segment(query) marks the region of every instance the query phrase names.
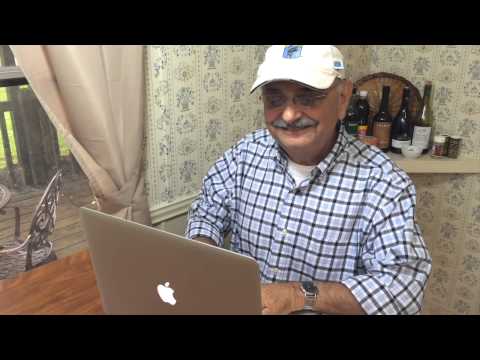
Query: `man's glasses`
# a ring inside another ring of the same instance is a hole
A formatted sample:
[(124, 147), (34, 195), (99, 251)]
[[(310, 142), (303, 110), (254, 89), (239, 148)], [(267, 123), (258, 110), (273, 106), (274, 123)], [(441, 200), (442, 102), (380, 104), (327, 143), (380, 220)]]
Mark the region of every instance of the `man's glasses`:
[[(292, 102), (297, 106), (306, 109), (310, 109), (322, 102), (328, 95), (331, 90), (336, 87), (337, 83), (336, 83), (328, 89), (324, 91), (320, 92), (311, 92), (303, 94), (292, 96)], [(288, 104), (289, 98), (280, 92), (275, 91), (269, 92), (268, 89), (262, 94), (261, 99), (264, 103), (266, 108), (270, 110), (283, 108)]]
[[(305, 94), (297, 95), (292, 98), (292, 102), (296, 105), (305, 108), (311, 108), (315, 106), (327, 97), (328, 93), (323, 93), (321, 94)], [(268, 109), (282, 108), (286, 106), (288, 102), (288, 98), (282, 94), (267, 94), (262, 94), (261, 98)]]

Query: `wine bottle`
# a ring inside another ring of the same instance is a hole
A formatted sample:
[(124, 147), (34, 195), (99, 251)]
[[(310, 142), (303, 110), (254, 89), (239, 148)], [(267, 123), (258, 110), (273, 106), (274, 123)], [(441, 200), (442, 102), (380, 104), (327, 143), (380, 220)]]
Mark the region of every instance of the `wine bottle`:
[(390, 145), (390, 141), (392, 122), (392, 118), (390, 114), (388, 109), (390, 90), (390, 86), (383, 86), (382, 95), (382, 99), (380, 108), (378, 112), (375, 116), (373, 120), (373, 136), (377, 138), (379, 142), (378, 146), (383, 152), (388, 152)]
[(358, 98), (356, 94), (357, 90), (358, 89), (354, 88), (352, 94), (352, 96), (350, 100), (350, 103), (347, 109), (347, 113), (344, 121), (346, 130), (349, 134), (356, 137), (357, 135), (358, 125), (358, 121), (357, 102)]
[(360, 97), (357, 103), (358, 121), (358, 137), (368, 136), (368, 125), (369, 119), (370, 109), (368, 101), (368, 91), (362, 90), (364, 91), (360, 91)]
[(399, 111), (392, 123), (391, 138), (391, 147), (390, 149), (392, 152), (400, 154), (403, 146), (409, 146), (411, 141), (409, 124), (410, 118), (409, 106), (410, 98), (410, 87), (405, 87), (403, 92), (403, 96), (401, 106)]
[(433, 123), (433, 115), (430, 102), (431, 102), (432, 81), (428, 81), (426, 84), (424, 89), (423, 106), (420, 118), (417, 121), (414, 126), (412, 140), (412, 145), (420, 146), (423, 150), (422, 153), (424, 154), (428, 152), (430, 147), (432, 127)]

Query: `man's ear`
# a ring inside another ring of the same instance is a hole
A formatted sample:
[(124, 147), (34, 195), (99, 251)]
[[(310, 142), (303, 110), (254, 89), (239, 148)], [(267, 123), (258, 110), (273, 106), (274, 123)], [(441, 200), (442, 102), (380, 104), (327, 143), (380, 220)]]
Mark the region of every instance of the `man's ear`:
[(352, 94), (353, 89), (353, 85), (352, 81), (348, 80), (344, 80), (340, 90), (338, 108), (338, 119), (343, 119), (345, 118), (348, 107)]

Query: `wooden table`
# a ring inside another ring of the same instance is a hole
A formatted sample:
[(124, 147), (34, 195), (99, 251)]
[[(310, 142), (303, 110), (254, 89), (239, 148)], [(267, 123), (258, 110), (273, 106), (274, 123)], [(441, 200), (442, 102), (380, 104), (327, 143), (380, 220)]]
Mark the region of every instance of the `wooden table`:
[(85, 250), (75, 254), (42, 266), (29, 272), (23, 273), (14, 278), (0, 281), (0, 314), (72, 314), (85, 315), (104, 314), (88, 250)]

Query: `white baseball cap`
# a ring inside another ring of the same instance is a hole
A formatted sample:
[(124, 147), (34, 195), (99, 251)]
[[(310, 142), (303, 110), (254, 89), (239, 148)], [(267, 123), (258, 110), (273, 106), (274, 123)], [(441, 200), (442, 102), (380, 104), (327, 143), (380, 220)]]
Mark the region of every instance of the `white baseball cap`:
[(330, 87), (336, 78), (345, 79), (345, 68), (343, 56), (336, 47), (329, 45), (274, 45), (267, 49), (264, 62), (259, 67), (256, 80), (251, 89), (251, 92), (264, 85), (273, 81), (295, 81), (317, 89), (326, 89)]

